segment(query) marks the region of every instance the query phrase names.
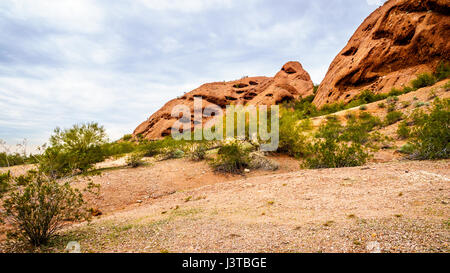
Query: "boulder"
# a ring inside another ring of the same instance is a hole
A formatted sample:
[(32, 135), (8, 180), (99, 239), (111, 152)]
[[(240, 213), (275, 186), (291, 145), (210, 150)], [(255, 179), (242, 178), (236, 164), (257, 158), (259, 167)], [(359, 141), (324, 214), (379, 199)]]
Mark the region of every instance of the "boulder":
[[(153, 140), (162, 138), (171, 134), (172, 125), (179, 119), (171, 116), (172, 109), (177, 105), (184, 105), (188, 106), (192, 114), (194, 113), (194, 98), (199, 97), (203, 99), (203, 108), (214, 104), (223, 109), (228, 105), (272, 105), (308, 96), (313, 94), (313, 83), (309, 75), (303, 68), (299, 62), (288, 62), (282, 68), (274, 77), (246, 77), (236, 81), (207, 83), (181, 97), (170, 101), (148, 119), (138, 126), (133, 133), (135, 137), (140, 136), (146, 139)], [(191, 129), (197, 128), (192, 117), (190, 123)], [(203, 117), (203, 126), (210, 119)]]
[(325, 104), (340, 101), (349, 101), (363, 90), (367, 89), (379, 93), (388, 93), (393, 87), (400, 88), (406, 85), (420, 73), (434, 71), (439, 62), (450, 60), (450, 44), (448, 40), (450, 36), (450, 0), (390, 0), (371, 14), (356, 31), (345, 47), (332, 62), (326, 75), (319, 87), (314, 102), (319, 107)]

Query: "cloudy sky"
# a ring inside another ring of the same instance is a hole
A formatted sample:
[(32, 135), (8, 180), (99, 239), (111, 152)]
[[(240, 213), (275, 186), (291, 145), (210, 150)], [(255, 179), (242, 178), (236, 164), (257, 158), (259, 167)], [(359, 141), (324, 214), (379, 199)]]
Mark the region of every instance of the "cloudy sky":
[(204, 0), (0, 0), (0, 138), (13, 145), (26, 137), (31, 145), (42, 145), (56, 126), (69, 127), (75, 123), (95, 121), (105, 126), (111, 140), (117, 139), (126, 133), (131, 133), (138, 124), (146, 119), (167, 101), (206, 82), (238, 79), (245, 75), (254, 76), (258, 75), (273, 76), (285, 62), (292, 60), (300, 61), (316, 83), (320, 83), (331, 61), (344, 46), (361, 22), (381, 3), (377, 0)]

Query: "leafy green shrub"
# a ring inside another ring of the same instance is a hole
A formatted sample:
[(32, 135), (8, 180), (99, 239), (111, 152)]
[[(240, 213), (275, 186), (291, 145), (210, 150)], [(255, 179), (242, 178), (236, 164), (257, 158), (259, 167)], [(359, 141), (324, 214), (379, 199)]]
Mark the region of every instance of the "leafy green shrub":
[(419, 74), (416, 79), (414, 79), (411, 83), (413, 88), (417, 89), (433, 85), (436, 83), (436, 79), (432, 74), (428, 73), (422, 73), (424, 74)]
[(385, 103), (382, 102), (378, 104), (378, 107), (381, 108), (385, 108), (386, 107)]
[(400, 139), (405, 139), (409, 138), (410, 134), (410, 130), (406, 121), (404, 121), (400, 123), (397, 130), (397, 135), (398, 135)]
[(357, 166), (364, 164), (368, 160), (369, 154), (364, 149), (362, 145), (356, 142), (350, 143), (342, 141), (341, 138), (343, 130), (342, 126), (338, 123), (334, 122), (329, 122), (325, 125), (321, 126), (317, 135), (317, 140), (313, 143), (309, 145), (309, 156), (305, 161), (304, 165), (308, 168), (333, 168)]
[(410, 143), (408, 143), (404, 145), (399, 149), (399, 153), (400, 152), (404, 154), (413, 154), (415, 149), (414, 147), (415, 146)]
[(391, 125), (403, 119), (403, 114), (401, 112), (397, 111), (394, 111), (390, 112), (386, 115), (385, 122), (386, 125)]
[(15, 177), (14, 178), (15, 183), (19, 186), (25, 186), (32, 182), (36, 175), (37, 175), (37, 171), (33, 170), (31, 170), (26, 173), (27, 174), (17, 176)]
[(103, 161), (105, 157), (103, 146), (106, 142), (106, 134), (104, 128), (96, 123), (86, 123), (88, 124), (75, 125), (71, 128), (62, 130), (60, 128), (56, 128), (53, 135), (50, 138), (50, 145), (39, 159), (39, 166), (41, 171), (53, 177), (61, 177), (79, 172), (84, 172), (90, 170), (95, 163)]
[(450, 152), (450, 99), (441, 100), (435, 99), (433, 110), (428, 114), (421, 112), (415, 113), (414, 118), (415, 127), (414, 128), (412, 134), (414, 140), (413, 142), (416, 152), (418, 158), (423, 159), (445, 159), (449, 158)]
[(104, 151), (105, 156), (118, 156), (126, 154), (131, 153), (137, 150), (138, 146), (135, 143), (126, 141), (121, 141), (117, 142), (109, 143), (103, 145), (102, 147), (103, 153)]
[(250, 156), (249, 158), (250, 149), (246, 148), (243, 144), (237, 141), (232, 141), (231, 143), (227, 143), (218, 149), (217, 157), (212, 164), (215, 171), (231, 173), (243, 173), (244, 169), (250, 166)]
[(9, 167), (19, 165), (36, 163), (36, 162), (33, 156), (27, 156), (17, 153), (12, 154), (8, 154), (4, 152), (3, 152), (1, 153), (0, 154), (0, 167)]
[(10, 185), (11, 175), (9, 170), (7, 173), (4, 173), (0, 174), (0, 197), (1, 199), (2, 195), (8, 191)]
[(300, 124), (298, 124), (298, 121), (295, 116), (289, 114), (289, 113), (285, 113), (280, 117), (279, 128), (279, 139), (278, 152), (286, 154), (291, 156), (296, 157), (304, 156), (306, 152), (305, 149), (305, 141), (306, 139), (303, 133), (310, 129), (308, 125), (309, 120), (304, 120), (303, 126)]
[(435, 71), (434, 75), (437, 81), (440, 81), (450, 77), (450, 64), (447, 62), (441, 61)]
[(340, 140), (349, 141), (357, 143), (364, 144), (369, 140), (369, 132), (375, 128), (381, 126), (382, 122), (378, 117), (373, 116), (369, 113), (364, 112), (359, 115), (359, 118), (352, 118), (348, 120), (347, 125), (343, 130), (340, 136)]
[(132, 140), (132, 135), (131, 134), (127, 134), (123, 136), (122, 139), (122, 140), (127, 142), (131, 140)]
[(37, 174), (31, 182), (24, 187), (20, 187), (10, 192), (3, 204), (6, 220), (11, 223), (15, 230), (14, 235), (21, 239), (26, 240), (34, 246), (39, 246), (47, 243), (50, 238), (68, 221), (88, 219), (89, 214), (80, 191), (70, 187), (69, 183), (61, 184), (56, 181), (41, 174)]
[(127, 157), (126, 162), (127, 166), (129, 166), (133, 168), (136, 168), (145, 164), (145, 163), (143, 160), (143, 156), (141, 153), (137, 152), (133, 153)]

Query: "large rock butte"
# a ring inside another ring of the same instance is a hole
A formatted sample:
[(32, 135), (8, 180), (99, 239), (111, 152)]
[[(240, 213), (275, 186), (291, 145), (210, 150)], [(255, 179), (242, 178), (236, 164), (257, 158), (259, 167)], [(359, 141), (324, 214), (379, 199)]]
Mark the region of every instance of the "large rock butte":
[(347, 45), (338, 55), (331, 64), (327, 73), (317, 92), (314, 102), (318, 107), (338, 101), (349, 101), (363, 90), (368, 89), (380, 93), (387, 93), (394, 87), (400, 88), (408, 83), (420, 73), (433, 71), (440, 61), (450, 61), (450, 45), (449, 41), (450, 33), (450, 0), (392, 0), (387, 2), (370, 15), (362, 24), (351, 38)]
[[(171, 116), (172, 110), (176, 105), (185, 105), (189, 107), (193, 115), (194, 111), (194, 97), (201, 97), (203, 100), (203, 107), (213, 104), (217, 105), (223, 109), (228, 105), (232, 104), (237, 105), (272, 105), (308, 96), (313, 94), (313, 83), (309, 75), (303, 68), (299, 62), (288, 62), (282, 68), (274, 77), (247, 77), (236, 81), (208, 83), (203, 85), (179, 98), (170, 101), (148, 119), (137, 127), (133, 133), (134, 137), (139, 136), (152, 140), (162, 138), (171, 134), (172, 125), (179, 119)], [(203, 125), (207, 122), (209, 118), (203, 118)], [(193, 118), (191, 118), (191, 128), (194, 128)]]

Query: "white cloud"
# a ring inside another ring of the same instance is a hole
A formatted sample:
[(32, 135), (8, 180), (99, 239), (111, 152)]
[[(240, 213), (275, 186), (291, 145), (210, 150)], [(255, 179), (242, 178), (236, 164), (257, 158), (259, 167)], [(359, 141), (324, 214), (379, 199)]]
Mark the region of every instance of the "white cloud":
[(383, 0), (366, 0), (368, 5), (373, 5), (382, 6), (385, 1)]
[(177, 11), (185, 13), (200, 12), (211, 9), (216, 9), (229, 8), (233, 5), (233, 0), (163, 0), (165, 1), (157, 0), (140, 0), (140, 2), (150, 9), (162, 11)]
[(26, 22), (33, 21), (41, 21), (56, 28), (63, 30), (80, 32), (85, 33), (94, 33), (102, 30), (104, 15), (101, 8), (96, 5), (95, 1), (87, 0), (3, 0), (0, 7), (7, 15)]

